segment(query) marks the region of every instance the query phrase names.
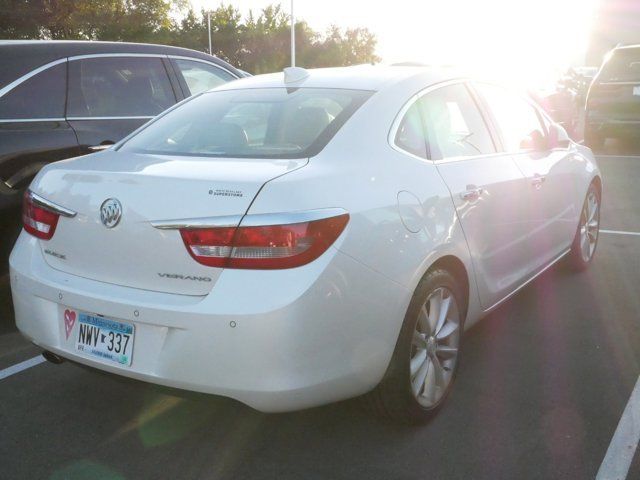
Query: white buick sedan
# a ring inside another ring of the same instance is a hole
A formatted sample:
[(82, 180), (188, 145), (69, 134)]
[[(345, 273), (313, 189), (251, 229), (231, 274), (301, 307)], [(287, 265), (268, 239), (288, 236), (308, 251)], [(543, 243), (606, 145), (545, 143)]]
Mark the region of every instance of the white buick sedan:
[(456, 76), (446, 69), (364, 66), (306, 71), (298, 69), (236, 81), (178, 104), (106, 152), (51, 164), (39, 173), (24, 197), (24, 229), (11, 255), (11, 284), (18, 328), (53, 361), (67, 359), (120, 375), (167, 386), (231, 397), (266, 412), (301, 409), (366, 394), (376, 408), (402, 422), (423, 422), (444, 403), (457, 373), (463, 327), (467, 328), (560, 259), (581, 270), (591, 263), (597, 245), (602, 182), (592, 151), (569, 140), (564, 130), (528, 99), (494, 85)]

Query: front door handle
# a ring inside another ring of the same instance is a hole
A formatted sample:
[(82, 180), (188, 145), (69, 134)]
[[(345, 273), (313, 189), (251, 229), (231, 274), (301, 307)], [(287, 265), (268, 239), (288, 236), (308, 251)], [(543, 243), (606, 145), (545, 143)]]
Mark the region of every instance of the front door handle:
[(102, 151), (108, 149), (113, 146), (115, 142), (111, 140), (103, 140), (99, 145), (89, 146), (88, 149), (93, 152), (97, 152)]
[(541, 189), (546, 179), (546, 176), (537, 174), (535, 174), (534, 177), (531, 182), (532, 186), (537, 190)]
[(467, 186), (468, 190), (461, 193), (460, 196), (462, 200), (469, 201), (475, 201), (479, 199), (484, 192), (483, 188), (470, 185)]

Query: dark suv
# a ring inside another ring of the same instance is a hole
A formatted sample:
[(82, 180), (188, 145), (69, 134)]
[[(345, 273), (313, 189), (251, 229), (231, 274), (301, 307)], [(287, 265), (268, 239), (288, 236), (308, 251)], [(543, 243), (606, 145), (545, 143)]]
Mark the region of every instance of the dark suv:
[(602, 147), (606, 138), (640, 138), (640, 45), (614, 48), (608, 55), (590, 87), (586, 104), (585, 135), (585, 143), (592, 148), (598, 149)]
[(0, 41), (0, 171), (0, 218), (7, 218), (21, 202), (21, 193), (41, 167), (47, 163), (104, 149), (125, 136), (156, 115), (182, 99), (245, 75), (232, 66), (210, 55), (186, 49), (154, 45), (102, 42), (48, 41)]

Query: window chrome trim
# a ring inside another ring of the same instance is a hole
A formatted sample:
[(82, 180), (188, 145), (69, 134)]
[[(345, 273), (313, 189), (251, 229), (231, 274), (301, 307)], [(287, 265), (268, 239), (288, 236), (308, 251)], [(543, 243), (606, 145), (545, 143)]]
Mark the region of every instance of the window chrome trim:
[(39, 122), (62, 122), (66, 121), (65, 118), (29, 118), (25, 119), (0, 119), (0, 123), (18, 123)]
[(66, 120), (86, 121), (84, 120), (115, 120), (134, 119), (140, 120), (144, 119), (148, 120), (153, 118), (156, 116), (112, 116), (80, 117), (82, 116), (76, 117), (68, 116)]
[[(458, 84), (464, 84), (468, 82), (469, 78), (458, 78), (434, 84), (424, 88), (416, 93), (406, 101), (400, 110), (396, 115), (390, 129), (388, 136), (388, 142), (392, 149), (421, 161), (434, 164), (437, 161), (427, 158), (421, 157), (405, 150), (396, 144), (395, 139), (397, 135), (397, 132), (404, 117), (408, 110), (421, 98), (425, 95), (441, 88)], [(473, 157), (463, 157), (466, 158), (475, 158)]]
[(213, 66), (222, 70), (228, 73), (236, 79), (243, 78), (239, 77), (231, 71), (226, 68), (222, 66), (208, 61), (203, 59), (191, 57), (175, 55), (168, 55), (168, 58), (172, 59), (185, 60), (189, 60)]
[(63, 63), (68, 62), (66, 57), (51, 62), (41, 66), (25, 74), (7, 85), (0, 90), (0, 98), (1, 98), (15, 88), (24, 82), (28, 80), (38, 74), (53, 67)]
[(74, 61), (95, 58), (104, 58), (129, 57), (138, 58), (142, 57), (157, 58), (179, 59), (190, 60), (207, 64), (221, 69), (227, 72), (236, 79), (240, 77), (224, 67), (212, 62), (203, 59), (185, 56), (169, 54), (134, 53), (105, 53), (101, 54), (87, 54), (68, 57), (68, 61)]
[(56, 204), (42, 197), (28, 189), (28, 196), (33, 203), (44, 209), (48, 210), (52, 212), (68, 218), (72, 218), (76, 216), (77, 212), (66, 208)]

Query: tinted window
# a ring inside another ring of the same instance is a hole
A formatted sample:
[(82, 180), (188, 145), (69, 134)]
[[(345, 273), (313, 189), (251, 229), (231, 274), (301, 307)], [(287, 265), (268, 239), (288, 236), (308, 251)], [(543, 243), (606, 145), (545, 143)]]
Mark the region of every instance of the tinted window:
[(505, 89), (491, 85), (479, 84), (477, 88), (485, 99), (496, 121), (501, 133), (505, 151), (518, 151), (531, 149), (534, 138), (544, 136), (544, 131), (537, 112), (533, 106), (522, 97)]
[(301, 88), (292, 91), (282, 88), (241, 90), (213, 91), (195, 98), (157, 120), (126, 143), (122, 148), (129, 151), (178, 155), (261, 158), (301, 158), (314, 155), (319, 152), (360, 105), (370, 96), (370, 92), (349, 90)]
[(416, 101), (406, 112), (399, 125), (395, 139), (395, 145), (405, 151), (422, 158), (427, 158), (427, 141), (425, 137), (425, 132), (418, 101)]
[(64, 110), (66, 83), (66, 64), (64, 63), (46, 70), (25, 81), (0, 98), (0, 118), (5, 119), (59, 118), (64, 117)]
[(180, 59), (176, 59), (175, 62), (183, 76), (190, 91), (191, 96), (211, 89), (235, 79), (231, 74), (215, 66), (201, 62)]
[(426, 126), (430, 140), (429, 146), (432, 159), (471, 156), (495, 153), (496, 150), (485, 122), (475, 102), (466, 88), (462, 83), (443, 87), (422, 96), (420, 102)]
[(122, 57), (102, 57), (69, 62), (70, 81), (67, 116), (77, 117), (144, 116), (154, 116), (175, 103), (175, 97), (163, 64), (160, 58)]
[(599, 82), (640, 82), (640, 49), (625, 49), (621, 50), (617, 50), (604, 66), (602, 72), (599, 77)]

